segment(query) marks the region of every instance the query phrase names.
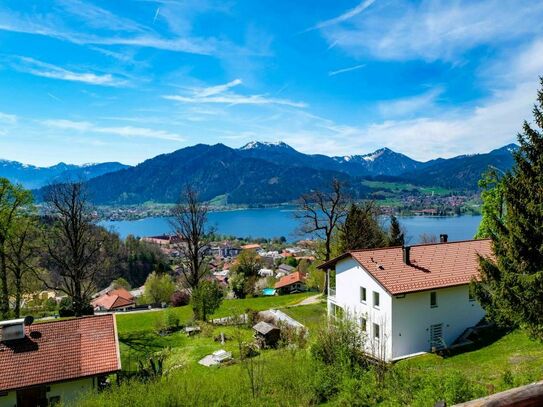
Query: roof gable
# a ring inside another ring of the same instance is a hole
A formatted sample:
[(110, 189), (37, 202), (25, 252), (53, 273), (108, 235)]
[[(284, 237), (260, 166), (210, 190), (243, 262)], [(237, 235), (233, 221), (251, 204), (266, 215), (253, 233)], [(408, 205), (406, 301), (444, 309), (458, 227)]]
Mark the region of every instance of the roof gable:
[(392, 295), (421, 291), (466, 284), (479, 277), (479, 271), (478, 256), (487, 257), (493, 257), (490, 240), (472, 240), (468, 241), (430, 244), (411, 246), (410, 255), (411, 261), (409, 265), (404, 263), (402, 247), (397, 247), (350, 251), (320, 266), (324, 269), (332, 267), (338, 262), (348, 257), (352, 257)]
[(280, 288), (293, 284), (301, 282), (304, 282), (305, 278), (302, 272), (295, 272), (294, 273), (284, 276), (275, 284), (275, 288)]

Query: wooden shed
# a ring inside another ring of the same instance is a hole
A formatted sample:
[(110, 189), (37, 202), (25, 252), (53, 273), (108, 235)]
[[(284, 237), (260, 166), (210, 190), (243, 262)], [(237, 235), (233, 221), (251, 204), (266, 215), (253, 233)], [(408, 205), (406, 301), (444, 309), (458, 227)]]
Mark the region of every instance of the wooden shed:
[(280, 329), (274, 325), (263, 321), (262, 321), (253, 326), (253, 330), (255, 331), (255, 339), (259, 342), (262, 347), (272, 347), (276, 345), (280, 338)]

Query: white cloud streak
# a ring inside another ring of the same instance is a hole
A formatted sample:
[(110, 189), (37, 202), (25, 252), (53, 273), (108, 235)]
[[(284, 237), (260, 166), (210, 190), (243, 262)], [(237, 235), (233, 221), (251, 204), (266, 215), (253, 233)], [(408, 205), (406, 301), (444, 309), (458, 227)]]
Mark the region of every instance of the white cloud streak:
[(355, 7), (336, 17), (331, 19), (320, 22), (306, 31), (312, 31), (310, 30), (320, 29), (340, 23), (348, 20), (358, 15), (372, 5), (376, 0), (364, 0)]
[(99, 126), (87, 121), (75, 121), (63, 119), (51, 119), (42, 122), (45, 126), (63, 130), (71, 130), (81, 132), (108, 134), (129, 138), (136, 137), (167, 140), (180, 142), (185, 141), (185, 138), (178, 134), (165, 131), (142, 127), (126, 126)]
[(14, 124), (17, 122), (18, 118), (16, 115), (0, 112), (0, 122), (6, 124)]
[(116, 87), (121, 86), (125, 86), (129, 83), (127, 80), (116, 77), (110, 74), (98, 74), (90, 72), (76, 72), (51, 64), (40, 61), (27, 57), (12, 57), (14, 63), (11, 64), (13, 68), (19, 71), (33, 75), (53, 79), (76, 82), (80, 82), (92, 85), (105, 86), (112, 86)]
[(244, 95), (230, 91), (231, 88), (241, 85), (242, 79), (236, 79), (225, 84), (208, 87), (198, 88), (191, 89), (189, 93), (181, 95), (162, 95), (164, 99), (185, 103), (196, 104), (212, 104), (239, 105), (280, 105), (298, 108), (305, 108), (307, 103), (292, 101), (287, 99), (270, 97), (266, 95)]
[(331, 71), (328, 74), (328, 76), (334, 76), (340, 74), (349, 72), (353, 71), (358, 70), (366, 66), (366, 64), (360, 64), (354, 66)]

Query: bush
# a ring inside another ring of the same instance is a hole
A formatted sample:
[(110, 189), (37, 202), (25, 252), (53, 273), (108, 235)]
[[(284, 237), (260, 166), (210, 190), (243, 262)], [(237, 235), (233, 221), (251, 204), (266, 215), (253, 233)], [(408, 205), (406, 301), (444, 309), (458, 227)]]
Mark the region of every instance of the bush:
[(222, 302), (223, 297), (223, 293), (216, 281), (209, 281), (205, 280), (200, 282), (198, 286), (193, 291), (191, 300), (194, 316), (196, 320), (206, 321), (208, 316), (213, 314), (219, 307)]
[(190, 302), (190, 295), (188, 291), (184, 290), (182, 291), (177, 291), (172, 294), (171, 298), (171, 302), (172, 306), (176, 307), (188, 305)]
[(59, 316), (62, 317), (71, 317), (75, 315), (74, 311), (73, 310), (73, 306), (71, 298), (67, 297), (65, 297), (61, 299), (59, 306)]
[(170, 332), (173, 332), (179, 329), (180, 323), (180, 319), (179, 317), (173, 309), (167, 309), (164, 316), (165, 318), (165, 325), (166, 329)]

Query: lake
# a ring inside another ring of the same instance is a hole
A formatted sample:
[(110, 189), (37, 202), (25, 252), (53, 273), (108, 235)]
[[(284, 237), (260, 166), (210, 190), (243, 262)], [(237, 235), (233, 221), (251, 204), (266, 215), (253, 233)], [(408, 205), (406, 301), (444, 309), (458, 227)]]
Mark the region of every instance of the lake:
[[(250, 209), (216, 212), (208, 213), (209, 224), (215, 227), (218, 233), (240, 237), (269, 238), (284, 236), (290, 241), (297, 240), (302, 237), (296, 233), (299, 228), (299, 221), (294, 218), (294, 210), (285, 208), (266, 208), (264, 209)], [(482, 216), (465, 216), (453, 217), (425, 217), (421, 216), (407, 217), (399, 217), (400, 222), (406, 231), (407, 242), (413, 244), (419, 242), (420, 235), (424, 233), (438, 236), (443, 233), (449, 234), (449, 240), (461, 240), (472, 239), (476, 232)], [(130, 234), (142, 237), (171, 233), (171, 228), (167, 218), (160, 217), (137, 220), (115, 221), (103, 221), (99, 223), (108, 229), (117, 232), (123, 239)]]

